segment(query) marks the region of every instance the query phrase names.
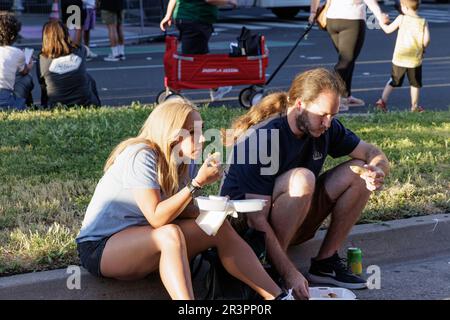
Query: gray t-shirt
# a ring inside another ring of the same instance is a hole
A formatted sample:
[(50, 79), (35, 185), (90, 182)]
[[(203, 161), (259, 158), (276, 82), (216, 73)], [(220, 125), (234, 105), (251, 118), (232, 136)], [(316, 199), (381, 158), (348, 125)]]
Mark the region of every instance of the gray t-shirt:
[[(161, 189), (158, 182), (157, 163), (157, 154), (145, 144), (137, 144), (128, 147), (117, 157), (114, 163), (105, 173), (99, 182), (89, 205), (79, 233), (76, 239), (77, 243), (100, 240), (110, 236), (130, 226), (143, 225), (150, 225), (139, 208), (133, 196), (132, 189)], [(194, 177), (196, 168), (193, 163), (189, 168), (189, 176)], [(183, 181), (180, 184), (180, 188), (184, 187), (187, 182)]]

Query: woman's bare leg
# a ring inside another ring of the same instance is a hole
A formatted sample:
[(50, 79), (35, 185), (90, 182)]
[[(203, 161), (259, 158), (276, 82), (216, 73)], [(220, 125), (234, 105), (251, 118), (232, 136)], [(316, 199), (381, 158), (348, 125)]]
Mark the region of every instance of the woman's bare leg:
[(282, 291), (266, 272), (250, 246), (241, 238), (226, 220), (215, 236), (209, 236), (200, 229), (193, 219), (184, 219), (175, 221), (181, 228), (185, 237), (186, 241), (189, 259), (191, 259), (201, 252), (212, 247), (216, 247), (221, 261), (225, 269), (232, 275), (248, 285), (265, 299), (273, 299), (279, 295)]
[(155, 229), (148, 226), (138, 226), (128, 228), (112, 236), (107, 242), (101, 260), (101, 272), (103, 276), (117, 279), (126, 280), (141, 279), (159, 268), (162, 281), (172, 299), (193, 299), (194, 297), (185, 240), (180, 228), (175, 225), (171, 224)]

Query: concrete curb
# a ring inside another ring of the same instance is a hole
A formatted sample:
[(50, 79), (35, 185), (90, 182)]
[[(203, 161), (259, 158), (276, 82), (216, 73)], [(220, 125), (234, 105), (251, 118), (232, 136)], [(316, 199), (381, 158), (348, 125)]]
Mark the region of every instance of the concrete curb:
[[(353, 229), (344, 248), (355, 245), (363, 250), (363, 262), (366, 267), (371, 264), (378, 264), (403, 261), (433, 256), (441, 252), (450, 252), (450, 214), (440, 214), (393, 221), (377, 224), (356, 225)], [(68, 290), (67, 282), (72, 283), (69, 278), (72, 272), (68, 273), (65, 268), (51, 271), (32, 273), (0, 278), (0, 299), (110, 299), (169, 299), (168, 295), (163, 287), (158, 274), (153, 274), (144, 280), (129, 282), (106, 279), (99, 279), (90, 275), (87, 271), (81, 269), (81, 289)], [(305, 269), (309, 264), (310, 258), (316, 255), (319, 246), (325, 235), (325, 229), (317, 233), (315, 238), (302, 245), (290, 248), (289, 253), (295, 263), (301, 269)], [(201, 297), (205, 291), (200, 280), (206, 269), (206, 265), (194, 282), (194, 288), (197, 297)]]

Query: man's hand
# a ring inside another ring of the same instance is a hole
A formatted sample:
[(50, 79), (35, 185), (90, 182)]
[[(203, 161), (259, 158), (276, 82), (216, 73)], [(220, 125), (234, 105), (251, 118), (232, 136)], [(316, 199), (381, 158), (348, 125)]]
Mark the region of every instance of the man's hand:
[(310, 298), (309, 291), (309, 286), (308, 282), (305, 278), (300, 272), (297, 272), (293, 275), (285, 279), (287, 288), (292, 288), (293, 292), (295, 298), (299, 300), (306, 300)]
[(364, 165), (364, 168), (369, 169), (360, 175), (360, 177), (366, 181), (366, 188), (371, 191), (381, 190), (384, 184), (384, 180), (385, 174), (382, 169), (376, 166), (368, 165)]

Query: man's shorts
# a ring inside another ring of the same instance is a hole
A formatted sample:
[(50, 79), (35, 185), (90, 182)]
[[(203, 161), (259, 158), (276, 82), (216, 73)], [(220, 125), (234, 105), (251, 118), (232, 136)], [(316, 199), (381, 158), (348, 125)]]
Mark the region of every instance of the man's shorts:
[(105, 10), (101, 10), (101, 17), (104, 24), (109, 25), (118, 25), (123, 24), (124, 18), (124, 10), (123, 10), (116, 12)]
[(406, 73), (407, 74), (410, 85), (417, 88), (422, 88), (422, 67), (421, 65), (417, 67), (413, 68), (409, 68), (397, 66), (393, 64), (392, 67), (391, 78), (388, 84), (393, 87), (401, 87)]
[[(326, 218), (333, 210), (336, 202), (331, 199), (325, 188), (325, 181), (329, 170), (318, 177), (316, 181), (315, 189), (310, 209), (304, 221), (300, 227), (296, 232), (290, 244), (294, 245), (302, 243), (314, 237), (315, 233), (319, 229)], [(238, 219), (232, 219), (230, 222), (239, 234), (242, 235), (249, 229), (244, 215), (240, 215)]]
[(96, 24), (96, 10), (91, 8), (87, 8), (89, 9), (85, 9), (85, 11), (86, 17), (84, 22), (83, 29), (84, 31), (88, 31), (94, 29)]

